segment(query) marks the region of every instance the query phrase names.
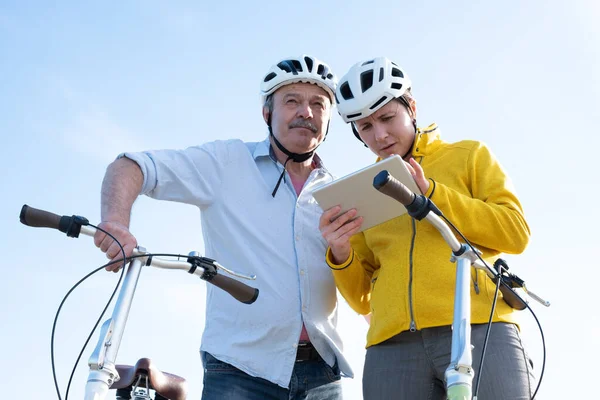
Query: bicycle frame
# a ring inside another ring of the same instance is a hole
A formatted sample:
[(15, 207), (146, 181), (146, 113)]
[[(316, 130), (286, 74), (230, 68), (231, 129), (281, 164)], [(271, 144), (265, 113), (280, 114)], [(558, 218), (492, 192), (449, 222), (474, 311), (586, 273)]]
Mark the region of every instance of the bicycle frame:
[[(417, 195), (410, 190), (386, 171), (382, 171), (373, 179), (373, 186), (378, 190), (402, 203), (407, 209), (409, 215), (414, 218), (420, 220), (424, 218), (438, 230), (452, 251), (452, 261), (457, 263), (456, 273), (452, 335), (451, 358), (450, 363), (445, 372), (447, 400), (472, 400), (472, 384), (474, 376), (472, 361), (471, 334), (471, 300), (470, 293), (471, 267), (483, 269), (492, 280), (503, 279), (500, 275), (479, 259), (479, 251), (458, 241), (448, 225), (440, 218), (441, 212), (430, 200), (421, 195)], [(499, 286), (505, 301), (514, 308), (521, 310), (526, 307), (524, 301), (513, 291), (507, 287)], [(522, 281), (520, 286), (533, 298), (547, 307), (551, 304), (536, 295), (527, 291)]]

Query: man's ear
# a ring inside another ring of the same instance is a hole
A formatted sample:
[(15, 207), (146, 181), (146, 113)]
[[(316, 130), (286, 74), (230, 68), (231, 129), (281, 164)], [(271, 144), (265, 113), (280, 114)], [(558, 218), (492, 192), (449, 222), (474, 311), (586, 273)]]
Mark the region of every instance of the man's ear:
[(263, 118), (265, 122), (269, 127), (270, 125), (270, 113), (268, 107), (264, 106), (262, 110)]

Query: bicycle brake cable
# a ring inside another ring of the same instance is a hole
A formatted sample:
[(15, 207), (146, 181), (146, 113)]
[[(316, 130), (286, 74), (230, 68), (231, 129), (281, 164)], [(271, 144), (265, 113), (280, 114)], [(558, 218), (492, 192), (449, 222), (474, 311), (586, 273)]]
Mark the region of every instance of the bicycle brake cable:
[(478, 394), (478, 391), (480, 386), (481, 374), (488, 342), (491, 328), (493, 321), (493, 317), (497, 303), (498, 296), (500, 285), (501, 280), (499, 278), (496, 287), (495, 292), (489, 319), (487, 326), (483, 344), (482, 347), (482, 352), (480, 360), (479, 368), (477, 372), (477, 378), (473, 393), (473, 398), (476, 399)]

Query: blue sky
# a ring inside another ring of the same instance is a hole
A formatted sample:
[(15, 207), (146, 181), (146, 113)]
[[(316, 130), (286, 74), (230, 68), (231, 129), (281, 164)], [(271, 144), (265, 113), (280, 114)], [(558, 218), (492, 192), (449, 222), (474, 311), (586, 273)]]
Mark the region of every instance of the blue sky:
[[(533, 304), (546, 334), (548, 361), (540, 398), (585, 396), (594, 378), (592, 369), (583, 367), (600, 356), (595, 342), (600, 335), (600, 320), (593, 306), (598, 263), (592, 250), (598, 246), (597, 173), (598, 137), (595, 124), (600, 110), (600, 28), (600, 4), (596, 1), (515, 1), (474, 3), (466, 1), (380, 2), (345, 1), (288, 3), (227, 1), (216, 3), (150, 1), (106, 2), (45, 2), (6, 0), (0, 3), (0, 126), (3, 141), (0, 171), (4, 194), (0, 200), (0, 245), (5, 259), (0, 314), (5, 327), (0, 334), (4, 348), (0, 372), (13, 384), (4, 395), (15, 398), (26, 387), (30, 398), (49, 398), (53, 393), (49, 356), (50, 327), (62, 295), (82, 276), (105, 261), (89, 239), (72, 240), (50, 231), (29, 229), (18, 224), (19, 209), (25, 203), (61, 214), (81, 214), (98, 223), (100, 186), (106, 165), (121, 151), (167, 147), (180, 148), (216, 139), (239, 137), (246, 140), (262, 140), (267, 133), (260, 112), (259, 82), (272, 63), (282, 58), (308, 53), (324, 60), (341, 76), (357, 61), (383, 55), (399, 63), (410, 75), (418, 104), (420, 125), (438, 122), (445, 140), (475, 139), (487, 142), (514, 181), (532, 231), (531, 243), (523, 255), (508, 257), (512, 270), (525, 279), (531, 289), (554, 303), (548, 310)], [(123, 364), (150, 355), (162, 369), (185, 376), (190, 382), (190, 398), (200, 398), (202, 374), (198, 350), (203, 321), (204, 286), (185, 274), (144, 270), (120, 354)], [(188, 206), (141, 199), (135, 204), (132, 228), (140, 243), (152, 251), (185, 253), (203, 248), (197, 211)], [(117, 277), (103, 273), (73, 295), (58, 329), (57, 357), (59, 378), (63, 388), (74, 359)], [(350, 130), (336, 114), (327, 140), (318, 152), (336, 175), (344, 175), (375, 161), (373, 155), (353, 138)], [(361, 373), (366, 323), (342, 304), (341, 317), (347, 351), (358, 377)], [(539, 335), (531, 317), (523, 312), (523, 338), (539, 372), (542, 359)], [(78, 370), (71, 396), (81, 396), (87, 373), (84, 363)], [(343, 380), (348, 399), (359, 399), (360, 379)], [(38, 375), (32, 386), (32, 365)]]

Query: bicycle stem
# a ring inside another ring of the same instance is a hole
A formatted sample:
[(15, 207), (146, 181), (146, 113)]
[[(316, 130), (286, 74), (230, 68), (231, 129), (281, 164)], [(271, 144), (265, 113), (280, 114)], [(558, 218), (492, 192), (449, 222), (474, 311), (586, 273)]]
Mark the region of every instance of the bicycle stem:
[(474, 375), (472, 364), (471, 325), (471, 318), (470, 275), (471, 265), (476, 255), (473, 250), (469, 249), (459, 256), (453, 256), (451, 260), (457, 262), (454, 303), (454, 311), (452, 329), (451, 361), (445, 372), (445, 377), (448, 396), (447, 398), (451, 400), (467, 398), (471, 400), (472, 386)]

